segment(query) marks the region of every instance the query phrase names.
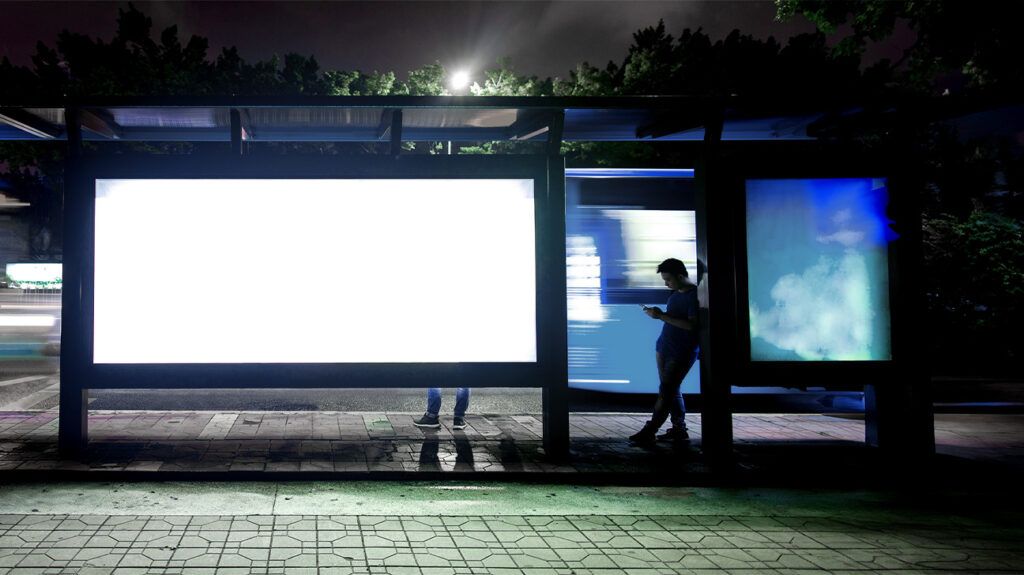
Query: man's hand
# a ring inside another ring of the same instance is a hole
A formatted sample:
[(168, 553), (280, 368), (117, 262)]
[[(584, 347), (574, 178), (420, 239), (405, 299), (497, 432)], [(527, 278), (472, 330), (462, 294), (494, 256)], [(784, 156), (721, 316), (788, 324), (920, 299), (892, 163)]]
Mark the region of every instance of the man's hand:
[(660, 308), (656, 307), (650, 307), (643, 310), (650, 317), (656, 319), (660, 319), (664, 314)]

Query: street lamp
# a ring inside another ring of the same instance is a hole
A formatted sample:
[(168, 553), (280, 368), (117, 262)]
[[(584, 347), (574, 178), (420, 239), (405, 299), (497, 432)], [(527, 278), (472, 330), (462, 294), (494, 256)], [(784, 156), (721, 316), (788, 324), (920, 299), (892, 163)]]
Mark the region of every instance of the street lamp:
[(464, 70), (457, 70), (451, 76), (449, 81), (452, 92), (457, 92), (465, 89), (469, 86), (470, 80), (470, 75), (468, 71)]

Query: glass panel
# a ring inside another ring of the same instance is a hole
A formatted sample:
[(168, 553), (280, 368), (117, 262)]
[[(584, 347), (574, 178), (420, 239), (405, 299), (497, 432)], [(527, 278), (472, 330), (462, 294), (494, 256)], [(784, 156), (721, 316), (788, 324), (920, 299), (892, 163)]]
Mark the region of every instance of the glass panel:
[(846, 361), (891, 359), (888, 262), (888, 243), (893, 237), (885, 211), (889, 200), (885, 179), (858, 178), (850, 179), (748, 180), (746, 187), (746, 217), (751, 359), (755, 361)]
[[(567, 177), (567, 265), (569, 366), (570, 388), (620, 393), (656, 393), (659, 382), (655, 359), (655, 344), (663, 323), (649, 318), (637, 304), (654, 305), (664, 309), (670, 292), (655, 269), (663, 260), (674, 257), (683, 261), (696, 282), (696, 236), (692, 178), (655, 178), (643, 170), (632, 170), (632, 177)], [(684, 380), (684, 393), (697, 393), (699, 389), (699, 365), (695, 364)]]

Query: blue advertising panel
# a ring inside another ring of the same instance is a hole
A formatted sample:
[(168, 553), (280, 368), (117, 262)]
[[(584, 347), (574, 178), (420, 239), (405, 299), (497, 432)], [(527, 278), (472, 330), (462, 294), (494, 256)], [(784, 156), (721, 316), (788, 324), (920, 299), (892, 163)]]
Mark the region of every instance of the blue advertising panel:
[[(696, 219), (693, 200), (693, 170), (625, 169), (588, 169), (566, 169), (566, 257), (569, 387), (576, 389), (627, 394), (657, 393), (659, 382), (655, 359), (655, 346), (662, 324), (643, 313), (640, 304), (664, 308), (671, 293), (656, 270), (659, 263), (668, 258), (678, 258), (687, 266), (692, 281), (697, 282)], [(699, 393), (699, 364), (695, 364), (684, 378), (683, 393)]]
[(829, 179), (752, 179), (746, 181), (746, 235), (750, 360), (757, 362), (887, 361), (892, 359), (889, 265), (889, 242), (896, 238), (886, 214), (889, 198), (885, 178), (833, 178)]

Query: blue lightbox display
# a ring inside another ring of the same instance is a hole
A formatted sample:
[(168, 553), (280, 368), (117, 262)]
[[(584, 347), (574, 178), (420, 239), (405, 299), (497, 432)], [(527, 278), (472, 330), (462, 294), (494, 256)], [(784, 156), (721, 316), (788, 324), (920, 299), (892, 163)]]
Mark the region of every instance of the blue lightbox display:
[(893, 359), (891, 349), (888, 245), (895, 237), (887, 217), (888, 192), (885, 178), (840, 178), (834, 179), (754, 179), (746, 181), (746, 232), (750, 359), (754, 361), (884, 361)]

